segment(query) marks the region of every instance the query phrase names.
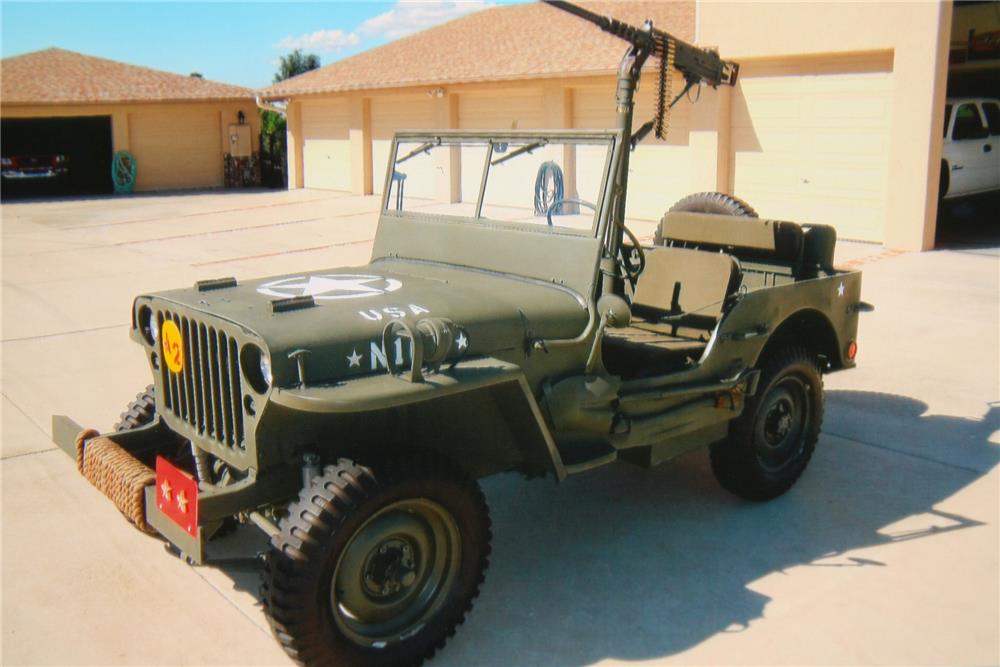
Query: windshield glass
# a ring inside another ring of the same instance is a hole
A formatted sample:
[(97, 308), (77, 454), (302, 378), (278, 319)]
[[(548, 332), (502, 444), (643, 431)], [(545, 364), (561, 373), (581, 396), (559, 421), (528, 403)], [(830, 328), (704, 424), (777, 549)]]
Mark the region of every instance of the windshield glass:
[(613, 142), (610, 137), (578, 139), (533, 136), (501, 139), (442, 137), (400, 138), (389, 177), (386, 210), (416, 214), (480, 219), (522, 225), (540, 231), (594, 234)]

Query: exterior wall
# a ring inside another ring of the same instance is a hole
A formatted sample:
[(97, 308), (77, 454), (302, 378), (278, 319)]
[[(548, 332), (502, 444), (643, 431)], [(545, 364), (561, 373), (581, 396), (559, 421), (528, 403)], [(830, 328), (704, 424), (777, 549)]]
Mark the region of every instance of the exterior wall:
[[(881, 2), (855, 3), (780, 3), (698, 2), (698, 43), (718, 46), (725, 57), (739, 60), (751, 75), (754, 60), (794, 57), (811, 54), (831, 58), (883, 51), (892, 52), (891, 117), (888, 133), (888, 173), (882, 241), (888, 246), (910, 251), (933, 248), (937, 208), (937, 191), (951, 15), (951, 3), (903, 3)], [(808, 82), (792, 75), (786, 86), (791, 90)], [(741, 175), (732, 174), (737, 183)]]
[(250, 126), (254, 152), (259, 150), (259, 118), (254, 101), (241, 102), (190, 102), (139, 104), (1, 106), (0, 116), (7, 118), (97, 116), (112, 116), (112, 151), (128, 150), (135, 155), (137, 163), (137, 192), (188, 188), (221, 187), (223, 183), (223, 157), (229, 146), (228, 125), (238, 123), (237, 115), (241, 110)]

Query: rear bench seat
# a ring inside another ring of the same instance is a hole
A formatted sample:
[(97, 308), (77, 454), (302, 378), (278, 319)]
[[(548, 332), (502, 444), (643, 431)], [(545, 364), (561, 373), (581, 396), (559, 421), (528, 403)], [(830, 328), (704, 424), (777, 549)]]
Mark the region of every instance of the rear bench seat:
[(735, 256), (740, 262), (744, 274), (743, 284), (754, 287), (817, 277), (820, 271), (831, 273), (836, 236), (835, 228), (824, 225), (809, 225), (804, 227), (792, 222), (690, 212), (669, 212), (661, 219), (660, 232), (664, 244), (670, 247), (722, 252)]

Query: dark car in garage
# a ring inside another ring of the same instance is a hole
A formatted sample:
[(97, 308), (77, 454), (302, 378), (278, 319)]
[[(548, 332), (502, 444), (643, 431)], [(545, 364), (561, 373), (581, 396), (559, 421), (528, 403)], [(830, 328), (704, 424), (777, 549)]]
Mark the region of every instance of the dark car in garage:
[(21, 155), (3, 156), (0, 160), (0, 173), (4, 181), (10, 181), (24, 179), (56, 179), (66, 176), (69, 172), (69, 163), (66, 156), (62, 154), (50, 154), (46, 155)]

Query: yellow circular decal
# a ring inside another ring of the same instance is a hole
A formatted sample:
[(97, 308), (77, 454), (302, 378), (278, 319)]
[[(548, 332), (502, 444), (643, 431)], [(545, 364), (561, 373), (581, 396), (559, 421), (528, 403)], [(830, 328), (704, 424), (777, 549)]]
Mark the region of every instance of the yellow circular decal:
[(175, 323), (170, 320), (165, 320), (162, 326), (161, 331), (163, 354), (164, 359), (169, 370), (176, 374), (182, 371), (184, 362), (183, 343), (181, 332)]

